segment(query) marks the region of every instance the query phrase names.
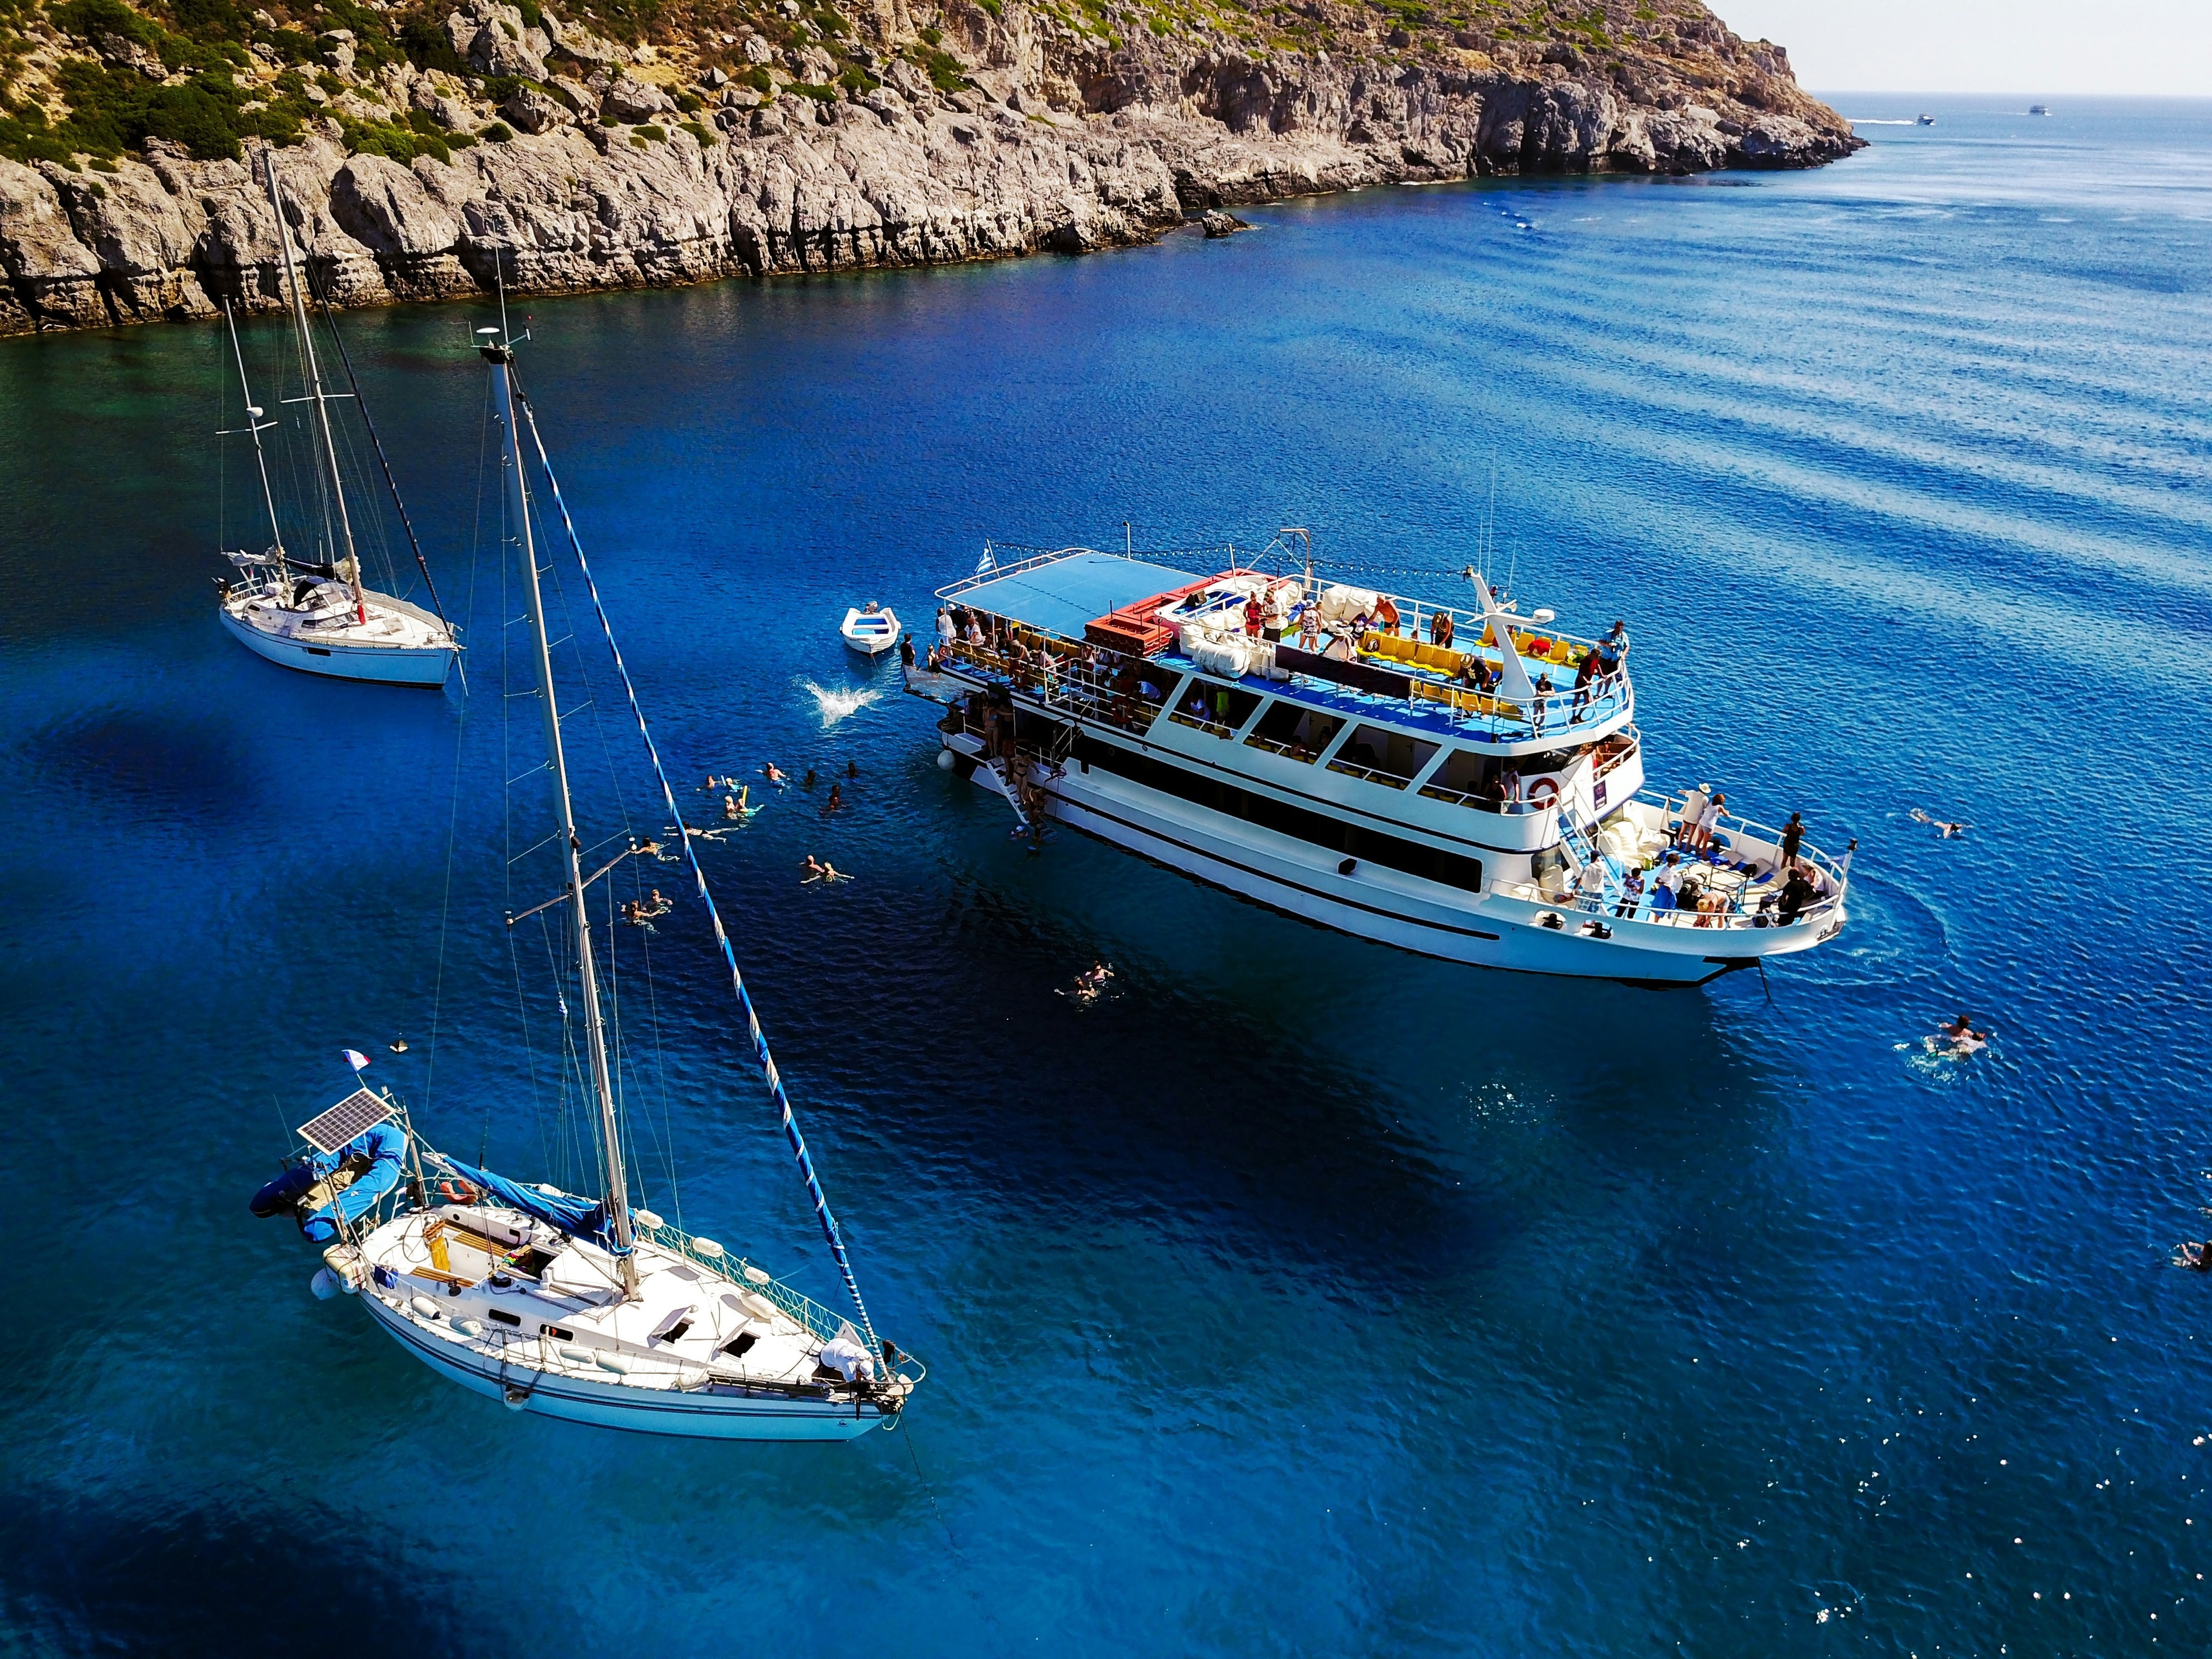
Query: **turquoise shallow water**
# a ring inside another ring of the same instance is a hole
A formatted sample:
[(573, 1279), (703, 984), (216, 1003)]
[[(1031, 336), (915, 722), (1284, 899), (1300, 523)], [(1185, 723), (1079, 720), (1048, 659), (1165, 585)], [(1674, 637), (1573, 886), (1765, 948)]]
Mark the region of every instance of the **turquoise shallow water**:
[[(498, 563), (471, 556), (483, 375), (459, 349), (483, 307), (404, 310), (345, 322), (474, 664), (468, 700), (320, 684), (248, 659), (214, 623), (217, 337), (191, 327), (0, 344), (0, 794), (13, 809), (0, 923), (9, 1319), (0, 1325), (0, 1644), (11, 1652), (437, 1650), (490, 1629), (515, 1652), (858, 1647), (903, 1653), (2148, 1653), (2207, 1646), (2208, 1282), (2166, 1264), (2208, 1222), (2205, 652), (2212, 627), (2212, 106), (2083, 103), (2039, 122), (1981, 101), (1840, 98), (1854, 117), (1939, 116), (1820, 174), (1391, 190), (1255, 211), (1255, 233), (1075, 261), (536, 303), (526, 371), (631, 665), (679, 772), (859, 765), (842, 819), (783, 797), (710, 864), (883, 1328), (933, 1367), (904, 1433), (817, 1449), (650, 1442), (512, 1416), (434, 1381), (344, 1304), (311, 1301), (312, 1254), (244, 1200), (359, 1045), (441, 1143), (535, 1176), (568, 1158), (555, 1091), (523, 1060), (507, 939), (501, 792), (536, 732), (503, 721)], [(1651, 770), (1860, 842), (1855, 921), (1838, 946), (1772, 973), (1671, 995), (1450, 969), (1305, 928), (1068, 835), (1029, 860), (995, 803), (934, 770), (926, 712), (848, 665), (831, 629), (847, 602), (879, 596), (916, 620), (989, 537), (1178, 547), (1310, 524), (1325, 556), (1389, 570), (1456, 568), (1482, 522), (1495, 469), (1500, 540), (1523, 599), (1632, 629)], [(830, 1300), (835, 1283), (692, 918), (622, 960), (649, 1195)], [(1929, 1070), (1904, 1047), (1963, 1005), (1998, 1029), (1972, 1067)], [(1118, 965), (1118, 996), (1083, 1012), (1054, 991), (1097, 956)], [(604, 700), (571, 726), (590, 783), (621, 731)], [(810, 849), (859, 875), (831, 892), (795, 882)], [(1977, 827), (1945, 843), (1905, 817), (1916, 805)], [(884, 693), (833, 724), (812, 689)], [(630, 823), (658, 822), (625, 769)]]

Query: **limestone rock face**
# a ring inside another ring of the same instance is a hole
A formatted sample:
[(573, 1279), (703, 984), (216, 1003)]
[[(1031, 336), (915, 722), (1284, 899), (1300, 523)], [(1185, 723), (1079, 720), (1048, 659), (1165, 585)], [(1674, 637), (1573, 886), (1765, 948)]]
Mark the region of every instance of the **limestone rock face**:
[[(1659, 173), (1818, 165), (1858, 146), (1845, 122), (1797, 89), (1781, 48), (1738, 41), (1713, 18), (1669, 14), (1695, 70), (1650, 57), (1601, 66), (1572, 46), (1500, 42), (1470, 29), (1388, 53), (1380, 21), (1330, 0), (1301, 0), (1294, 9), (1369, 43), (1343, 55), (1246, 46), (1219, 33), (1101, 39), (1016, 1), (942, 0), (931, 15), (975, 86), (945, 93), (895, 50), (916, 27), (907, 0), (871, 0), (854, 18), (863, 40), (807, 41), (781, 55), (759, 33), (725, 40), (726, 58), (828, 82), (846, 61), (872, 64), (883, 85), (831, 104), (787, 93), (758, 108), (753, 88), (607, 41), (545, 9), (540, 29), (501, 0), (467, 0), (445, 19), (447, 36), (477, 74), (523, 79), (495, 111), (446, 76), (388, 64), (345, 96), (427, 112), (449, 131), (474, 133), (502, 117), (519, 136), (454, 151), (452, 165), (344, 154), (333, 121), (276, 157), (315, 287), (335, 304), (378, 304), (489, 289), (566, 291), (1096, 249), (1146, 240), (1198, 214), (1298, 194), (1391, 182), (1537, 173)], [(110, 172), (0, 164), (0, 333), (206, 314), (223, 300), (252, 311), (283, 304), (277, 237), (258, 161), (201, 162), (154, 140)], [(659, 82), (702, 87), (720, 101), (704, 143)]]

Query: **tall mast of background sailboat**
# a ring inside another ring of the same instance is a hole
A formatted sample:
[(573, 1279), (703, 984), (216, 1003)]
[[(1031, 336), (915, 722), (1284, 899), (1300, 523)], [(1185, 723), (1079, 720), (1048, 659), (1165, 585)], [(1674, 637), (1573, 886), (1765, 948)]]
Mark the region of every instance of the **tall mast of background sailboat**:
[(599, 1000), (579, 838), (574, 824), (529, 511), (529, 497), (509, 372), (513, 352), (502, 336), (501, 343), (479, 348), (494, 369), (495, 411), (505, 429), (504, 454), (509, 500), (525, 573), (534, 659), (546, 728), (549, 763), (554, 778), (557, 823), (572, 912), (592, 1079), (600, 1113), (605, 1194), (625, 1291), (634, 1295), (637, 1288), (631, 1218), (602, 1016)]
[(224, 313), (240, 378), (243, 398), (269, 519), (274, 551), (277, 557), (276, 575), (280, 583), (284, 578), (283, 551), (282, 534), (273, 502), (273, 495), (259, 434), (263, 428), (260, 408), (253, 404), (229, 300), (223, 300)]
[(308, 400), (313, 403), (331, 499), (325, 507), (325, 536), (331, 536), (329, 514), (334, 505), (337, 533), (343, 539), (330, 542), (335, 564), (349, 577), (359, 620), (366, 623), (365, 599), (349, 515), (340, 478), (332, 428), (313, 350), (308, 320), (293, 254), (290, 233), (271, 152), (264, 148), (264, 161), (270, 200), (276, 217), (283, 265), (307, 387)]

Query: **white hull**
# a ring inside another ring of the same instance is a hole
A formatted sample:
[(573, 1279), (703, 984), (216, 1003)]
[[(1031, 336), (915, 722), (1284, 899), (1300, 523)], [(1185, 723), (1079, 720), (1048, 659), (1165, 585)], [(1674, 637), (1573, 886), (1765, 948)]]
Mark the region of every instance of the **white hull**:
[(886, 608), (867, 612), (856, 608), (848, 611), (840, 629), (840, 635), (847, 647), (857, 653), (872, 659), (895, 647), (902, 632), (896, 614)]
[(552, 1373), (519, 1364), (506, 1365), (369, 1293), (361, 1297), (378, 1322), (405, 1350), (450, 1382), (520, 1410), (594, 1426), (690, 1437), (757, 1441), (842, 1441), (884, 1425), (889, 1418), (872, 1405), (801, 1402), (696, 1391), (641, 1389), (631, 1384)]
[[(1700, 928), (1684, 921), (1640, 921), (1573, 908), (1568, 902), (1524, 900), (1487, 888), (1479, 895), (1364, 861), (1346, 875), (1333, 852), (1142, 787), (1103, 772), (1071, 766), (1061, 776), (1042, 783), (1049, 817), (1171, 868), (1302, 920), (1432, 957), (1470, 965), (1649, 984), (1696, 985), (1763, 958), (1810, 949), (1843, 926), (1840, 907), (1808, 923), (1766, 928)], [(948, 738), (945, 746), (972, 759), (981, 744), (965, 736)], [(1575, 930), (1594, 919), (1613, 930), (1611, 939), (1591, 938)], [(999, 793), (995, 775), (979, 766), (973, 781)], [(1547, 913), (1563, 920), (1558, 930), (1540, 924)]]
[(256, 626), (228, 604), (220, 611), (224, 626), (248, 648), (271, 663), (306, 672), (360, 682), (436, 689), (443, 685), (459, 652), (453, 644), (404, 645), (368, 642), (348, 643), (336, 629), (327, 640), (315, 641)]

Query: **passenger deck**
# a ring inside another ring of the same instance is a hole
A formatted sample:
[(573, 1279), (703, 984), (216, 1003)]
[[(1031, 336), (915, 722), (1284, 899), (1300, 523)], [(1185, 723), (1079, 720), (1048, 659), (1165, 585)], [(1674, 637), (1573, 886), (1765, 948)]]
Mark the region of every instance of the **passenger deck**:
[[(1206, 577), (1128, 556), (1068, 549), (939, 589), (959, 630), (948, 653), (976, 669), (1053, 688), (1073, 679), (1115, 678), (1137, 662), (1136, 684), (1158, 702), (1178, 690), (1170, 675), (1198, 677), (1177, 701), (1200, 700), (1176, 714), (1210, 730), (1220, 726), (1205, 705), (1224, 682), (1285, 696), (1326, 712), (1493, 746), (1500, 755), (1601, 738), (1633, 718), (1633, 690), (1625, 666), (1595, 641), (1506, 615), (1490, 622), (1471, 611), (1238, 567)], [(1246, 606), (1257, 600), (1263, 614), (1261, 632), (1250, 631)], [(1496, 636), (1503, 622), (1512, 659)]]

